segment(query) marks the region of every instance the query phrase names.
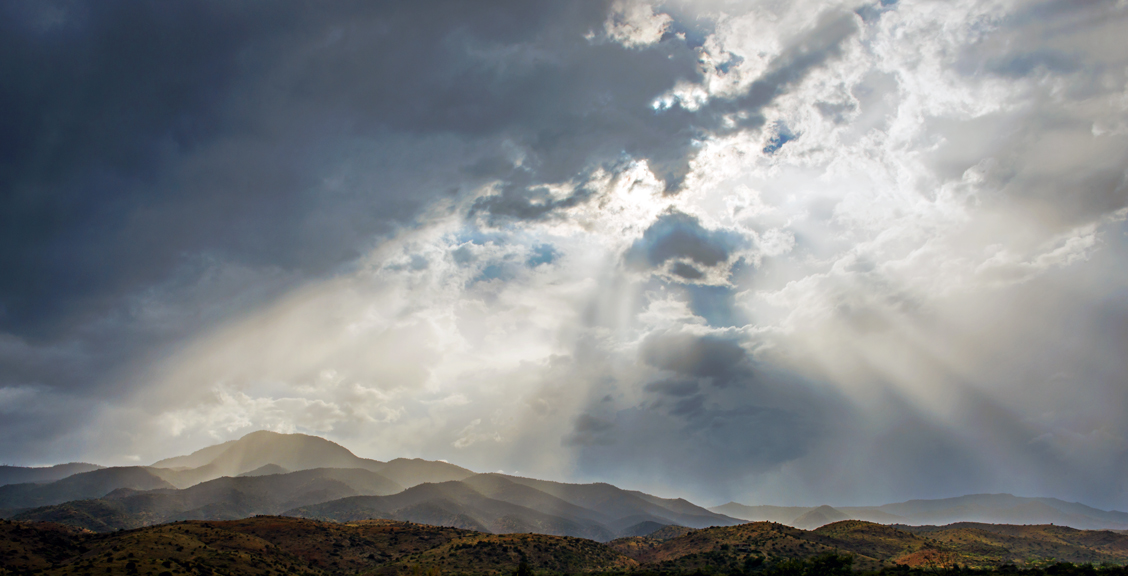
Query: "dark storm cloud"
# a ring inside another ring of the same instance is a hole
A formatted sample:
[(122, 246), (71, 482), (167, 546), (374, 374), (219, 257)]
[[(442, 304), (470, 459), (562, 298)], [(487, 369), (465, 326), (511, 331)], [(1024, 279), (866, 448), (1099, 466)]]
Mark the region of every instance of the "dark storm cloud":
[[(645, 158), (652, 172), (664, 181), (666, 193), (679, 192), (697, 151), (695, 142), (706, 137), (762, 127), (764, 120), (760, 111), (797, 84), (811, 72), (840, 54), (842, 44), (858, 31), (854, 13), (830, 11), (820, 17), (816, 26), (793, 41), (793, 46), (774, 60), (765, 75), (752, 83), (746, 92), (734, 98), (718, 98), (692, 112), (679, 106), (656, 111), (652, 107), (653, 99), (679, 79), (697, 79), (699, 75), (692, 66), (696, 57), (688, 43), (669, 35), (657, 47), (630, 53), (630, 66), (621, 67), (622, 49), (602, 47), (599, 67), (618, 76), (617, 81), (599, 85), (600, 92), (582, 95), (575, 101), (599, 103), (585, 108), (580, 115), (566, 108), (552, 131), (541, 131), (528, 140), (537, 162), (532, 170), (516, 169), (498, 194), (480, 199), (473, 210), (490, 214), (494, 224), (501, 218), (537, 220), (590, 199), (591, 191), (582, 187), (564, 199), (549, 199), (537, 184), (575, 180), (582, 183), (595, 168), (613, 168), (632, 158)], [(573, 76), (568, 69), (559, 71), (570, 79), (560, 83), (574, 93), (589, 84), (587, 76)], [(657, 65), (652, 58), (666, 59)], [(553, 100), (560, 96), (544, 94)], [(638, 89), (642, 81), (647, 88)]]
[[(650, 102), (680, 80), (698, 79), (694, 47), (674, 35), (647, 49), (627, 49), (613, 42), (584, 39), (607, 18), (606, 3), (509, 2), (389, 3), (343, 2), (329, 6), (297, 1), (267, 5), (206, 2), (187, 5), (122, 1), (97, 3), (14, 3), (6, 5), (0, 31), (0, 126), (0, 190), (5, 207), (0, 224), (0, 330), (51, 339), (119, 304), (121, 296), (168, 277), (186, 255), (205, 253), (251, 266), (275, 266), (304, 275), (326, 273), (361, 254), (374, 237), (411, 218), (432, 196), (498, 178), (505, 182), (499, 195), (482, 199), (476, 208), (494, 217), (536, 219), (588, 199), (585, 187), (563, 200), (545, 199), (541, 184), (584, 179), (592, 170), (643, 157), (672, 190), (678, 189), (694, 153), (693, 140), (718, 129), (722, 115), (738, 111), (750, 116), (831, 55), (852, 29), (839, 15), (825, 21), (792, 49), (744, 96), (695, 113), (678, 108), (655, 113)], [(429, 178), (390, 174), (380, 181), (349, 182), (351, 190), (329, 194), (323, 189), (354, 156), (379, 155), (405, 137), (453, 136), (450, 152), (482, 156), (459, 168), (457, 159), (401, 157), (387, 170), (407, 174), (428, 164)], [(500, 153), (503, 140), (524, 155), (520, 167)]]
[(612, 432), (614, 427), (613, 423), (589, 414), (582, 414), (574, 419), (572, 432), (561, 441), (564, 446), (587, 446), (608, 445), (614, 442)]
[[(662, 216), (645, 231), (642, 238), (635, 242), (625, 255), (625, 260), (631, 265), (637, 267), (658, 267), (672, 259), (684, 258), (706, 267), (712, 267), (727, 261), (731, 252), (745, 243), (739, 235), (723, 230), (709, 230), (702, 226), (696, 217), (678, 212), (671, 212)], [(674, 273), (686, 278), (700, 277), (702, 273), (691, 266), (686, 265), (680, 274), (676, 268)]]
[(668, 379), (649, 383), (644, 386), (645, 391), (676, 397), (683, 397), (695, 394), (700, 388), (699, 384), (695, 381), (689, 380), (672, 380)]
[(670, 333), (649, 335), (642, 343), (640, 349), (640, 359), (648, 365), (682, 375), (709, 378), (716, 386), (727, 386), (748, 378), (751, 374), (750, 360), (738, 341), (714, 335), (701, 336), (692, 334)]
[[(673, 66), (664, 53), (642, 58), (610, 45), (589, 46), (582, 35), (600, 26), (607, 10), (600, 3), (464, 2), (410, 4), (347, 2), (329, 6), (299, 1), (266, 5), (208, 2), (180, 5), (136, 1), (93, 3), (8, 3), (0, 27), (0, 127), (0, 190), (5, 207), (0, 220), (0, 329), (47, 337), (112, 306), (120, 295), (167, 277), (182, 255), (209, 251), (229, 260), (320, 274), (360, 254), (371, 237), (408, 218), (428, 199), (428, 187), (408, 186), (394, 175), (363, 190), (328, 195), (318, 188), (347, 154), (338, 141), (395, 142), (397, 135), (453, 135), (462, 139), (490, 139), (522, 125), (521, 139), (551, 157), (566, 125), (548, 111), (563, 102), (574, 117), (599, 104), (601, 82), (632, 77), (639, 102), (691, 69), (660, 73)], [(574, 169), (552, 157), (541, 168), (551, 180)], [(586, 83), (574, 81), (605, 60), (604, 74)], [(433, 159), (405, 157), (401, 172)], [(478, 178), (498, 177), (489, 170)]]
[(696, 388), (686, 380), (661, 380), (645, 386), (645, 391), (659, 397), (657, 401), (622, 410), (599, 419), (605, 430), (611, 431), (613, 441), (577, 443), (579, 469), (595, 478), (606, 478), (612, 473), (620, 482), (676, 489), (675, 494), (688, 490), (707, 494), (710, 499), (719, 500), (743, 493), (750, 477), (803, 457), (832, 431), (850, 421), (853, 416), (841, 399), (815, 393), (805, 381), (786, 374), (774, 373), (763, 376), (756, 387)]

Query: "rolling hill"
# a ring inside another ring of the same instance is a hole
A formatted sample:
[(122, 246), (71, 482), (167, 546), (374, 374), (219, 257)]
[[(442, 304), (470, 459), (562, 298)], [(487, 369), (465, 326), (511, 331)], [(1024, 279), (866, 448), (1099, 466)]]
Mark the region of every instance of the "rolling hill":
[[(841, 555), (850, 556), (853, 569), (870, 570), (893, 567), (938, 568), (955, 565), (988, 568), (1052, 566), (1056, 560), (1108, 562), (1122, 567), (1128, 560), (1128, 537), (1106, 531), (1081, 531), (1049, 526), (948, 526), (923, 528), (913, 532), (861, 521), (840, 521), (811, 532), (766, 522), (694, 530), (667, 526), (661, 538), (630, 537), (603, 544), (588, 539), (534, 534), (486, 534), (462, 529), (383, 520), (336, 523), (289, 517), (263, 516), (233, 521), (184, 521), (100, 535), (56, 524), (0, 521), (0, 574), (204, 574), (261, 575), (428, 574), (509, 575), (524, 561), (534, 573), (661, 573), (675, 575), (702, 573), (750, 574), (765, 569), (767, 574), (820, 574), (822, 564), (842, 566)], [(793, 562), (806, 561), (806, 570)], [(1091, 567), (1086, 574), (1100, 573)]]
[(456, 529), (386, 521), (372, 521), (344, 524), (324, 523), (292, 518), (260, 517), (230, 522), (182, 522), (108, 534), (90, 534), (53, 524), (0, 521), (0, 573), (79, 574), (296, 574), (317, 575), (370, 573), (377, 570), (387, 574), (419, 572), (418, 566), (439, 567), (445, 572), (474, 575), (511, 574), (522, 560), (538, 570), (564, 574), (630, 569), (638, 563), (590, 540), (539, 535), (489, 535)]

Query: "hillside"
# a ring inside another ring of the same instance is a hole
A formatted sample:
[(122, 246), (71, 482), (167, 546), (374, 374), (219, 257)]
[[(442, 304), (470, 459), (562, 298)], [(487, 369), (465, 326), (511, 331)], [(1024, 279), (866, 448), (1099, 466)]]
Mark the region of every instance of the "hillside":
[(355, 574), (381, 570), (391, 574), (411, 572), (414, 566), (440, 567), (444, 572), (489, 575), (510, 574), (523, 559), (535, 570), (574, 573), (628, 569), (637, 563), (594, 541), (538, 535), (495, 536), (455, 529), (385, 521), (371, 521), (345, 524), (325, 523), (291, 518), (259, 517), (232, 522), (182, 522), (109, 534), (85, 533), (50, 524), (29, 524), (0, 521), (0, 573), (20, 573), (36, 569), (41, 574), (183, 574)]
[(1110, 531), (1088, 531), (1053, 525), (999, 525), (976, 523), (960, 523), (943, 526), (898, 526), (899, 529), (935, 540), (979, 557), (992, 558), (1008, 556), (1018, 561), (1049, 558), (1072, 563), (1098, 563), (1107, 562), (1121, 564), (1128, 562), (1128, 536)]
[[(844, 550), (839, 542), (818, 534), (775, 523), (757, 522), (735, 526), (701, 529), (661, 542), (642, 542), (616, 541), (611, 544), (616, 550), (658, 570), (685, 572), (711, 567), (732, 571), (794, 559), (807, 559)], [(856, 553), (855, 568), (875, 569), (883, 565), (885, 559)]]
[(1122, 565), (1128, 563), (1128, 537), (1107, 531), (1081, 531), (1060, 527), (995, 526), (989, 528), (960, 526), (931, 527), (918, 533), (873, 523), (852, 520), (833, 523), (812, 531), (805, 531), (775, 523), (761, 522), (696, 530), (665, 541), (649, 538), (626, 538), (613, 541), (609, 545), (617, 551), (657, 570), (690, 571), (712, 567), (731, 571), (796, 559), (809, 559), (832, 553), (853, 555), (855, 569), (877, 569), (883, 566), (903, 565), (911, 567), (932, 568), (957, 565), (986, 568), (1006, 565), (1031, 566), (1063, 561), (1077, 563), (1108, 563)]
[(0, 521), (0, 573), (79, 574), (220, 574), (239, 575), (308, 574), (313, 575), (438, 573), (509, 576), (523, 560), (537, 574), (601, 572), (654, 574), (727, 573), (818, 574), (842, 569), (841, 555), (850, 556), (853, 569), (872, 570), (897, 567), (940, 568), (956, 564), (978, 568), (1050, 566), (1054, 561), (1074, 557), (1082, 561), (1086, 550), (1100, 561), (1122, 566), (1128, 563), (1128, 536), (1105, 531), (1079, 531), (1046, 526), (932, 527), (920, 534), (860, 521), (843, 521), (810, 532), (768, 522), (694, 530), (677, 527), (666, 528), (668, 539), (631, 537), (603, 544), (588, 539), (535, 534), (488, 534), (460, 529), (384, 520), (336, 523), (289, 517), (263, 516), (233, 521), (185, 521), (99, 535), (56, 524)]

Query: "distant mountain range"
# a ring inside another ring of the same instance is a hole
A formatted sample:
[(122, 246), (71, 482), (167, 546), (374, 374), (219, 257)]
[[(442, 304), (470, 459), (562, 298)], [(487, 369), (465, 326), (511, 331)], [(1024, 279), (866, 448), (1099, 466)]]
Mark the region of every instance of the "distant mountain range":
[(1053, 498), (1038, 498), (1020, 497), (1007, 494), (981, 494), (934, 500), (918, 500), (872, 507), (836, 507), (826, 506), (810, 507), (749, 506), (732, 502), (709, 509), (714, 512), (749, 521), (770, 521), (805, 529), (815, 528), (832, 522), (850, 519), (886, 524), (905, 525), (943, 525), (961, 522), (971, 522), (995, 524), (1056, 524), (1081, 529), (1128, 529), (1128, 513), (1102, 510)]
[(44, 483), (56, 481), (80, 473), (99, 469), (103, 466), (85, 463), (69, 463), (46, 467), (32, 467), (0, 466), (0, 486), (11, 484), (28, 483)]
[(313, 436), (256, 432), (239, 439), (144, 467), (107, 468), (78, 474), (47, 484), (17, 484), (0, 487), (0, 506), (5, 516), (19, 520), (52, 521), (98, 531), (135, 528), (180, 520), (229, 520), (261, 514), (279, 514), (346, 521), (374, 518), (412, 521), (496, 533), (532, 532), (607, 541), (619, 536), (647, 533), (668, 525), (699, 527), (739, 524), (740, 520), (715, 513), (680, 499), (666, 499), (605, 484), (576, 485), (493, 474), (480, 474), (443, 462), (402, 459), (383, 462), (358, 457), (338, 444)]
[(142, 527), (182, 520), (231, 520), (263, 514), (345, 522), (373, 519), (406, 521), (500, 534), (527, 533), (577, 537), (606, 542), (619, 538), (662, 534), (661, 530), (685, 530), (735, 525), (750, 521), (768, 521), (808, 529), (850, 519), (897, 525), (925, 525), (963, 522), (1064, 525), (1086, 529), (1128, 529), (1128, 513), (1105, 511), (1049, 498), (1023, 498), (1007, 495), (981, 495), (939, 500), (920, 500), (874, 507), (796, 507), (750, 506), (734, 503), (707, 509), (681, 499), (667, 499), (606, 484), (570, 484), (495, 474), (480, 474), (445, 462), (400, 458), (386, 462), (361, 458), (337, 444), (315, 436), (256, 432), (235, 440), (143, 467), (98, 468), (84, 463), (48, 468), (2, 467), (0, 477), (20, 481), (0, 486), (0, 517), (31, 521), (51, 521), (101, 532)]

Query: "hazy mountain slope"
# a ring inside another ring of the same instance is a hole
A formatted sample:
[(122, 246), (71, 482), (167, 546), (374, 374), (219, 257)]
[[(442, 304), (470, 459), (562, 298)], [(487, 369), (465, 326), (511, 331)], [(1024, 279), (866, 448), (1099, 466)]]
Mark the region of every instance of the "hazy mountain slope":
[(178, 469), (197, 468), (209, 464), (239, 440), (233, 440), (206, 447), (187, 455), (168, 458), (158, 461), (150, 466), (158, 468)]
[(73, 500), (99, 498), (115, 490), (123, 488), (143, 490), (174, 487), (143, 467), (113, 467), (73, 475), (49, 484), (17, 484), (0, 486), (0, 508), (9, 509), (29, 508), (57, 504)]
[(341, 445), (319, 437), (300, 434), (283, 434), (258, 430), (239, 439), (197, 451), (188, 456), (166, 459), (154, 464), (153, 472), (176, 487), (185, 488), (220, 477), (286, 471), (296, 471), (320, 468), (359, 468), (375, 472), (405, 487), (427, 482), (440, 482), (463, 479), (475, 473), (469, 470), (443, 462), (398, 458), (387, 463), (358, 457)]
[(790, 525), (793, 520), (813, 509), (812, 507), (790, 507), (763, 505), (749, 506), (732, 502), (723, 505), (707, 508), (712, 512), (752, 522), (765, 521)]
[(366, 468), (352, 452), (340, 445), (319, 437), (300, 434), (281, 434), (265, 431), (259, 431), (248, 434), (232, 444), (207, 464), (221, 476), (234, 476), (257, 469), (271, 463), (293, 471), (317, 468)]
[(275, 464), (267, 464), (257, 469), (239, 474), (240, 477), (247, 477), (262, 476), (280, 474), (286, 474), (292, 471)]
[(624, 529), (649, 522), (657, 526), (673, 524), (707, 525), (740, 523), (734, 519), (712, 513), (682, 500), (669, 500), (623, 490), (607, 484), (574, 485), (514, 477), (498, 474), (482, 474), (469, 477), (461, 482), (448, 482), (416, 486), (402, 493), (382, 498), (353, 498), (287, 511), (293, 515), (342, 521), (369, 518), (385, 518), (455, 526), (498, 533), (527, 532), (584, 537), (604, 541), (612, 539)]
[(690, 519), (696, 519), (705, 526), (716, 525), (731, 525), (740, 523), (739, 518), (731, 517), (711, 511), (681, 498), (672, 499), (655, 496), (640, 491), (630, 490), (626, 492), (652, 504), (674, 512), (682, 525), (697, 525), (697, 523), (684, 521)]
[(644, 521), (621, 530), (618, 535), (620, 538), (625, 537), (642, 537), (647, 536), (667, 526), (651, 521)]
[[(1001, 524), (1059, 524), (1081, 529), (1128, 529), (1128, 512), (1106, 511), (1075, 503), (1070, 503), (1052, 498), (1035, 498), (1019, 497), (1007, 494), (981, 494), (951, 498), (928, 500), (917, 500), (871, 507), (835, 507), (845, 518), (890, 524), (941, 525), (959, 522), (977, 522)], [(802, 523), (798, 522), (799, 517), (812, 512), (815, 508), (761, 506), (747, 506), (731, 502), (722, 506), (712, 507), (711, 511), (752, 521), (767, 520), (798, 527), (813, 527), (814, 517), (806, 518)]]
[(1128, 529), (1128, 512), (1114, 511), (1107, 511), (1095, 508), (1079, 503), (1066, 502), (1055, 498), (1034, 498), (1034, 499), (1059, 511), (1065, 513), (1079, 515), (1106, 521), (1110, 523), (1123, 525)]
[(830, 506), (824, 505), (815, 508), (805, 513), (794, 520), (791, 524), (795, 527), (810, 530), (831, 523), (849, 519), (848, 515)]
[(1019, 497), (1007, 494), (981, 494), (934, 500), (917, 500), (874, 507), (880, 511), (903, 517), (906, 524), (933, 524), (940, 525), (958, 522), (977, 522), (1001, 524), (1061, 524), (1080, 529), (1128, 529), (1128, 513), (1113, 511), (1105, 511), (1074, 503), (1068, 503), (1054, 498), (1033, 498)]
[(423, 484), (393, 495), (378, 497), (355, 497), (289, 510), (285, 515), (339, 521), (349, 521), (373, 518), (391, 519), (457, 527), (500, 533), (529, 532), (542, 534), (575, 536), (606, 540), (613, 536), (613, 531), (596, 522), (571, 520), (508, 502), (487, 497), (463, 482), (447, 482), (436, 484)]
[(103, 468), (102, 466), (85, 463), (69, 463), (46, 467), (34, 467), (0, 466), (0, 485), (27, 483), (47, 483), (57, 481), (75, 474), (87, 472)]
[(614, 520), (601, 512), (581, 507), (521, 483), (515, 482), (509, 477), (499, 474), (479, 474), (466, 479), (461, 482), (487, 497), (534, 509), (544, 513), (578, 521), (592, 521), (601, 523)]
[(181, 490), (156, 490), (144, 492), (118, 490), (98, 500), (79, 501), (29, 510), (15, 516), (18, 520), (60, 522), (98, 531), (140, 527), (177, 520), (193, 519), (222, 520), (244, 518), (259, 514), (275, 514), (293, 508), (358, 495), (384, 495), (401, 491), (403, 487), (368, 470), (331, 468), (300, 471), (287, 474), (247, 477), (224, 477)]
[(368, 464), (364, 467), (380, 474), (396, 482), (405, 487), (410, 487), (427, 482), (436, 483), (462, 480), (476, 474), (472, 471), (446, 462), (415, 459), (398, 458), (387, 462), (381, 462), (373, 460), (365, 460)]
[(652, 521), (663, 524), (674, 524), (697, 528), (715, 525), (729, 525), (738, 524), (739, 520), (711, 512), (684, 501), (663, 499), (647, 495), (640, 497), (638, 493), (627, 491), (606, 483), (580, 484), (571, 484), (525, 478), (506, 476), (509, 480), (531, 487), (577, 506), (599, 512), (612, 520), (609, 526), (616, 531), (621, 530), (644, 521)]
[(883, 524), (894, 524), (906, 522), (906, 518), (898, 515), (883, 511), (873, 507), (834, 507), (838, 510), (846, 515), (850, 519)]

